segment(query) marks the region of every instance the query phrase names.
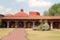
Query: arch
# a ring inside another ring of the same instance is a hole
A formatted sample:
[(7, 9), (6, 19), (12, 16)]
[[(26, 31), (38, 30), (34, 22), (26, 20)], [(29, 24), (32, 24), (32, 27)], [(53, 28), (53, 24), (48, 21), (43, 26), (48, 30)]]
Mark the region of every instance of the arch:
[(26, 28), (31, 28), (33, 24), (33, 22), (29, 21), (27, 22), (26, 23)]
[(59, 23), (60, 22), (56, 21), (54, 22), (53, 23), (53, 28), (55, 29), (59, 29)]

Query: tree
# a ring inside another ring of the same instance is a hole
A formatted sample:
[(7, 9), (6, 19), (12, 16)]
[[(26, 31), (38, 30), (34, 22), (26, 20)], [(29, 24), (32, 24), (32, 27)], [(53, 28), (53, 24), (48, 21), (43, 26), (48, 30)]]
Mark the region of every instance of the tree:
[(42, 30), (43, 24), (43, 20), (42, 19), (38, 22), (42, 23), (38, 26), (38, 30)]
[(45, 11), (44, 14), (45, 16), (49, 16), (49, 11)]
[(55, 4), (49, 8), (49, 10), (44, 12), (44, 15), (51, 16), (60, 16), (60, 3), (56, 4)]

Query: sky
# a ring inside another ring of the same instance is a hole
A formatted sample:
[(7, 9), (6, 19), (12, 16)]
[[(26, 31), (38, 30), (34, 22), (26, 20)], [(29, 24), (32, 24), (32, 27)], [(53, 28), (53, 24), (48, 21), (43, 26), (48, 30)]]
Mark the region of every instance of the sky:
[(0, 0), (0, 14), (14, 14), (20, 11), (20, 9), (24, 9), (24, 10), (28, 15), (30, 11), (36, 11), (40, 12), (41, 15), (43, 15), (44, 11), (48, 10), (52, 5), (56, 3), (60, 3), (60, 0)]

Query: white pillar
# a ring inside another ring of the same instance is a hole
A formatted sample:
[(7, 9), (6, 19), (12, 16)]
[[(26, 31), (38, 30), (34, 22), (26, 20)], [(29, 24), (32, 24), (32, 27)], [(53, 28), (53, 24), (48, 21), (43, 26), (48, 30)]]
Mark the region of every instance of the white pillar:
[(51, 22), (51, 29), (53, 29), (53, 22)]
[(26, 21), (24, 21), (24, 28), (26, 28)]
[(15, 28), (19, 27), (16, 25), (18, 25), (18, 21), (15, 21)]
[(7, 21), (7, 28), (9, 28), (9, 21)]
[(35, 27), (35, 21), (33, 21), (33, 27)]

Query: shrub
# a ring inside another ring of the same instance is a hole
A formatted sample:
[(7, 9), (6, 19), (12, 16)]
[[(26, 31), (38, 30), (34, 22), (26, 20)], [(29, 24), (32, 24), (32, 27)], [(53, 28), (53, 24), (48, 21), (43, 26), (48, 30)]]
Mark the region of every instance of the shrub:
[(43, 30), (49, 30), (49, 26), (48, 23), (45, 23), (43, 26)]
[(38, 21), (41, 23), (38, 27), (38, 30), (42, 30), (42, 26), (43, 22), (42, 20)]
[(40, 25), (38, 26), (38, 30), (42, 30), (42, 27), (44, 26)]
[(38, 26), (38, 30), (43, 30), (44, 31), (49, 30), (49, 27), (48, 22), (49, 21), (45, 20), (43, 25), (43, 21), (41, 19), (40, 22), (41, 24)]

